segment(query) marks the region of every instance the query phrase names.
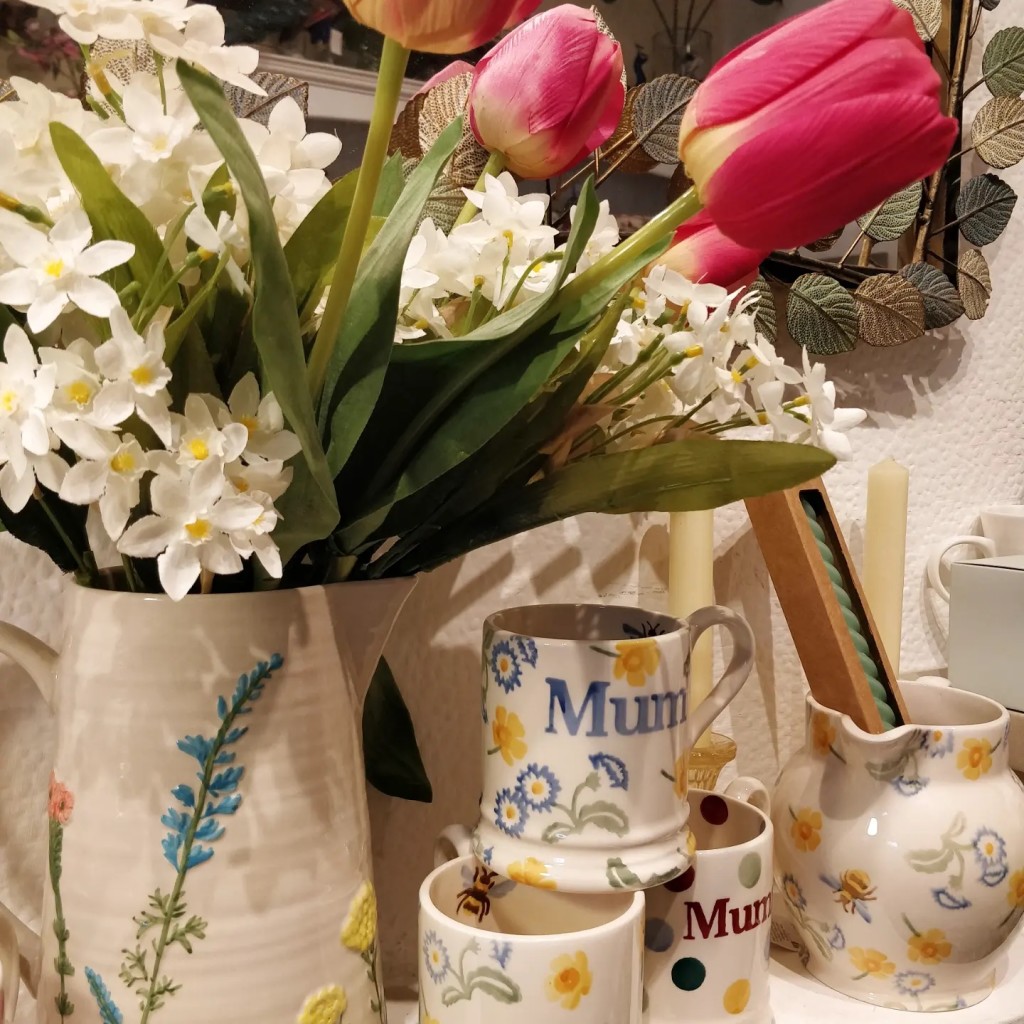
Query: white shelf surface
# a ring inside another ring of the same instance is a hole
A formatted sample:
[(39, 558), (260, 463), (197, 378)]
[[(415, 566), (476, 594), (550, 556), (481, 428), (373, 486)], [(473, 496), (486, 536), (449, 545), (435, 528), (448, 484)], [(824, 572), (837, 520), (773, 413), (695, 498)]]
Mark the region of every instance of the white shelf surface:
[[(946, 1012), (939, 1015), (923, 1015), (878, 1007), (843, 996), (830, 990), (814, 979), (803, 969), (796, 954), (775, 952), (771, 967), (771, 998), (775, 1024), (873, 1024), (910, 1024), (922, 1016), (953, 1024), (1024, 1024), (1024, 932), (1019, 932), (1008, 950), (995, 991), (987, 1000), (963, 1010)], [(389, 1024), (418, 1024), (417, 1005), (415, 1000), (389, 1000)]]

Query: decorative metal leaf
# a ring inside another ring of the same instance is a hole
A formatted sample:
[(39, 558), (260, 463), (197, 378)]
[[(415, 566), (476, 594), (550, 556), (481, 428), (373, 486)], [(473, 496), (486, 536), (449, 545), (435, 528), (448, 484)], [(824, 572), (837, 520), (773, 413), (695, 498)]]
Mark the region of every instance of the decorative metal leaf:
[[(615, 43), (619, 43), (618, 38), (612, 30), (600, 11), (597, 6), (591, 6), (590, 11), (594, 15), (598, 31), (614, 41)], [(628, 89), (628, 78), (624, 64), (621, 76), (621, 81), (624, 89)]]
[(925, 262), (916, 262), (901, 268), (899, 272), (901, 276), (915, 286), (922, 295), (924, 305), (925, 329), (930, 330), (944, 327), (954, 322), (964, 315), (964, 304), (957, 289), (941, 270)]
[(399, 115), (393, 128), (389, 142), (388, 152), (390, 156), (400, 151), (404, 157), (419, 160), (424, 154), (420, 143), (419, 124), (423, 106), (426, 100), (426, 94), (418, 93), (408, 102)]
[(907, 11), (912, 15), (916, 30), (923, 40), (931, 42), (940, 31), (942, 23), (942, 0), (893, 0), (895, 5)]
[(916, 287), (904, 278), (895, 274), (883, 274), (870, 277), (863, 281), (854, 294), (859, 316), (859, 337), (869, 344), (878, 347), (889, 347), (907, 343), (921, 336), (925, 329), (925, 315), (923, 297)]
[(873, 210), (858, 219), (857, 223), (869, 237), (879, 242), (892, 241), (901, 237), (915, 221), (920, 208), (923, 191), (923, 183), (918, 181), (899, 191)]
[(968, 319), (979, 320), (984, 317), (992, 294), (991, 274), (986, 260), (982, 252), (976, 249), (968, 249), (961, 256), (958, 267), (958, 285)]
[(4, 78), (0, 78), (0, 102), (18, 99), (17, 94), (10, 81)]
[(994, 174), (986, 173), (970, 181), (962, 187), (956, 206), (956, 215), (961, 233), (972, 245), (983, 246), (994, 242), (1001, 234), (1008, 224), (1018, 199), (1017, 195), (1011, 186)]
[(1009, 96), (1020, 97), (1024, 89), (1024, 27), (1012, 26), (1001, 30), (994, 35), (986, 47), (983, 58), (982, 71), (985, 82), (993, 96)]
[(844, 228), (840, 228), (816, 241), (804, 247), (809, 251), (819, 253), (829, 251), (838, 241), (844, 232)]
[(154, 51), (149, 44), (142, 40), (117, 40), (105, 39), (100, 37), (90, 46), (90, 60), (100, 65), (106, 74), (115, 78), (123, 85), (127, 85), (135, 74), (141, 72), (156, 76), (157, 68)]
[(755, 312), (755, 330), (774, 342), (778, 333), (778, 315), (773, 293), (769, 284), (761, 274), (749, 286), (749, 291), (758, 297)]
[(998, 6), (1001, 0), (980, 0), (980, 6), (987, 11), (995, 10)]
[(436, 226), (446, 234), (450, 232), (466, 203), (466, 198), (461, 186), (457, 185), (448, 176), (443, 176), (429, 197), (423, 211), (424, 219), (431, 218)]
[(984, 104), (976, 116), (972, 126), (972, 142), (980, 157), (992, 167), (1000, 169), (1012, 166), (1024, 158), (1024, 100), (1010, 96), (998, 96)]
[[(634, 108), (637, 98), (647, 86), (641, 85), (629, 90), (626, 94), (623, 112), (619, 124), (610, 139), (601, 150), (602, 158), (616, 163), (636, 142), (636, 131), (634, 121)], [(657, 161), (648, 156), (642, 146), (637, 145), (619, 166), (619, 170), (625, 173), (645, 173), (657, 165)]]
[(854, 299), (838, 281), (825, 275), (816, 273), (801, 276), (793, 283), (789, 298), (787, 314), (787, 327), (795, 341), (816, 355), (832, 355), (851, 350), (855, 347), (858, 331), (858, 314)]
[(426, 94), (419, 120), (420, 146), (424, 153), (429, 151), (443, 131), (454, 121), (464, 113), (473, 77), (472, 72), (466, 72), (443, 81)]
[(698, 85), (695, 80), (677, 75), (664, 75), (647, 83), (636, 99), (633, 108), (633, 118), (634, 130), (648, 156), (659, 163), (674, 164), (678, 162), (679, 132), (683, 114)]
[(309, 84), (294, 77), (270, 72), (256, 72), (249, 77), (266, 92), (266, 96), (260, 96), (235, 86), (225, 85), (224, 90), (227, 99), (237, 117), (241, 119), (247, 119), (266, 125), (278, 103), (288, 97), (292, 98), (299, 106), (304, 116), (308, 116)]

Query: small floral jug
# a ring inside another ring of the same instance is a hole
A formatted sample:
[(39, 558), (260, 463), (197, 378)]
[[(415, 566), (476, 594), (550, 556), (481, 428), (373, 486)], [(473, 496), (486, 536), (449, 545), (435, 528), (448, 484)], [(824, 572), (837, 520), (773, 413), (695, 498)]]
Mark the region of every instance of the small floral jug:
[(902, 689), (913, 724), (879, 735), (866, 734), (845, 717), (808, 698), (806, 744), (781, 773), (773, 798), (776, 882), (784, 905), (806, 949), (808, 970), (832, 989), (873, 1004), (914, 1011), (955, 1009), (976, 1004), (992, 993), (1001, 952), (1024, 913), (1024, 789), (1008, 766), (1008, 712), (995, 702), (975, 694), (925, 683), (904, 683)]

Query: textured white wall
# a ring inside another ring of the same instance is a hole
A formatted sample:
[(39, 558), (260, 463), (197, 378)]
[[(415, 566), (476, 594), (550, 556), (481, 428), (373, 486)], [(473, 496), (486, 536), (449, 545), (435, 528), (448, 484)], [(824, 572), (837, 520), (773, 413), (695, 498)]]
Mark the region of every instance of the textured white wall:
[[(493, 609), (519, 602), (600, 599), (664, 607), (667, 541), (664, 516), (617, 518), (585, 517), (482, 551), (423, 580), (403, 614), (388, 651), (416, 719), (437, 798), (430, 808), (374, 798), (372, 804), (388, 976), (391, 984), (408, 982), (415, 975), (415, 890), (431, 866), (431, 836), (448, 822), (472, 820), (478, 793), (478, 637), (482, 618)], [(831, 371), (847, 401), (869, 409), (870, 421), (855, 434), (856, 460), (838, 467), (828, 478), (829, 489), (856, 556), (860, 551), (867, 468), (888, 455), (911, 467), (912, 483), (903, 662), (906, 675), (931, 671), (944, 665), (945, 620), (921, 585), (929, 545), (971, 526), (980, 507), (1024, 498), (1024, 439), (1020, 405), (1024, 389), (1024, 217), (1019, 216), (1001, 240), (989, 250), (996, 293), (988, 318), (894, 350), (861, 350), (830, 362)], [(733, 707), (730, 725), (739, 743), (738, 770), (772, 782), (780, 764), (799, 743), (803, 686), (799, 665), (742, 508), (730, 508), (718, 516), (718, 599), (743, 613), (755, 627), (760, 643), (756, 675)], [(45, 710), (28, 682), (14, 668), (0, 665), (0, 747), (4, 782), (0, 789), (0, 896), (31, 918), (42, 893), (44, 801), (52, 735)], [(29, 628), (51, 643), (58, 637), (57, 578), (38, 554), (0, 536), (0, 619)], [(1017, 4), (1005, 4), (983, 20), (985, 37), (1014, 21)], [(1024, 168), (1001, 172), (1018, 191), (1024, 190)], [(972, 109), (985, 98), (982, 88), (971, 95)], [(18, 1020), (29, 1021), (27, 1000)]]

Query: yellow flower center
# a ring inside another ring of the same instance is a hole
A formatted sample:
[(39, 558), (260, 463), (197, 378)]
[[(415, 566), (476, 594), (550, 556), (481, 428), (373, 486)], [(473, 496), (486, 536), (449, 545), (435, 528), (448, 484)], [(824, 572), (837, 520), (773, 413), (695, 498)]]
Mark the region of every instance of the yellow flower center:
[(815, 830), (808, 822), (804, 821), (797, 824), (797, 830), (800, 838), (806, 841), (812, 837)]
[(49, 276), (56, 279), (62, 275), (65, 266), (63, 260), (59, 259), (55, 259), (45, 265), (45, 273)]
[(941, 730), (935, 730), (932, 735), (934, 742), (940, 742), (942, 738), (943, 734)]
[(483, 287), (485, 283), (485, 278), (481, 275), (476, 275), (474, 278), (474, 288), (479, 289)]
[(700, 345), (695, 345), (685, 349), (683, 354), (687, 358), (698, 358), (704, 354), (704, 348)]
[(515, 807), (510, 804), (506, 808), (505, 815), (507, 820), (512, 821), (517, 817), (517, 813)]
[(431, 958), (432, 962), (436, 965), (440, 963), (440, 956), (438, 950), (433, 950), (431, 953)]
[(250, 436), (258, 429), (258, 419), (253, 416), (245, 416), (239, 417), (238, 421), (241, 425), (245, 426)]
[(130, 375), (134, 383), (138, 386), (143, 386), (151, 384), (155, 378), (150, 368), (144, 365), (140, 365), (131, 371)]
[(506, 656), (502, 656), (499, 660), (499, 669), (502, 674), (507, 673), (510, 669), (510, 659)]
[(923, 942), (920, 947), (920, 950), (923, 957), (931, 959), (936, 957), (938, 950), (936, 944), (932, 942)]
[(0, 409), (9, 414), (15, 412), (19, 406), (18, 396), (16, 392), (11, 389), (0, 394)]
[(646, 310), (647, 304), (645, 297), (637, 295), (634, 299), (632, 304), (635, 311), (639, 312), (643, 312)]
[(503, 231), (503, 236), (506, 240), (510, 248), (513, 246), (515, 239), (514, 233), (510, 230)]
[(80, 407), (84, 407), (91, 400), (93, 393), (91, 386), (85, 380), (80, 380), (72, 383), (65, 388), (65, 393), (69, 399)]
[(249, 482), (244, 477), (237, 477), (232, 479), (233, 486), (241, 493), (247, 493), (250, 488)]
[(169, 138), (165, 135), (162, 134), (155, 137), (152, 141), (151, 145), (154, 152), (161, 153), (166, 152), (169, 148)]
[(539, 780), (535, 780), (531, 786), (531, 791), (533, 795), (538, 796), (542, 795), (546, 789), (544, 783)]
[(112, 457), (110, 461), (110, 467), (113, 472), (121, 474), (133, 472), (136, 465), (134, 456), (128, 452), (119, 452)]
[(972, 767), (978, 767), (981, 765), (984, 755), (983, 750), (979, 747), (973, 747), (969, 753), (969, 762)]
[(994, 854), (995, 848), (993, 841), (988, 841), (985, 845), (984, 849), (987, 856), (991, 856)]
[(738, 384), (743, 382), (744, 377), (742, 372), (738, 370), (734, 370), (731, 372), (731, 376), (734, 382)]
[(209, 450), (207, 445), (203, 439), (196, 438), (188, 442), (186, 446), (192, 457), (198, 461), (205, 461), (209, 456)]
[(208, 521), (201, 518), (185, 525), (185, 530), (192, 539), (198, 541), (205, 541), (210, 537), (211, 531), (211, 526)]
[(575, 968), (567, 968), (556, 975), (555, 986), (560, 993), (566, 993), (575, 991), (579, 987), (581, 979), (579, 971)]
[(790, 404), (791, 408), (805, 407), (811, 404), (810, 397), (803, 395), (794, 400)]

